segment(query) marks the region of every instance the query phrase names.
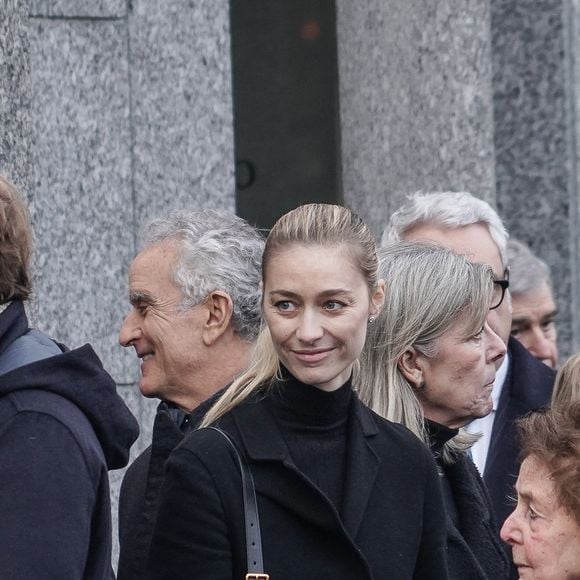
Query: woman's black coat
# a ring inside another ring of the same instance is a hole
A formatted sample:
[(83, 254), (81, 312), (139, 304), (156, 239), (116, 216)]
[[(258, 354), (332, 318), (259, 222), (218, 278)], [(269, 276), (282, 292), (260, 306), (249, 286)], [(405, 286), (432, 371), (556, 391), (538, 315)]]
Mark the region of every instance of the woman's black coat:
[(507, 580), (509, 576), (509, 564), (497, 533), (490, 500), (486, 489), (476, 467), (468, 457), (464, 455), (453, 464), (444, 466), (444, 470), (452, 491), (460, 522), (459, 530), (448, 516), (448, 559), (450, 580)]
[[(277, 424), (263, 402), (254, 396), (220, 419), (220, 427), (234, 439), (247, 458), (255, 481), (261, 526), (265, 570), (272, 580), (294, 580), (298, 578), (317, 580), (404, 580), (409, 579), (426, 580), (447, 578), (445, 554), (445, 518), (437, 472), (430, 452), (417, 438), (404, 428), (379, 418), (355, 398), (350, 411), (343, 510), (340, 518), (331, 501), (295, 467)], [(153, 580), (238, 580), (244, 578), (247, 570), (243, 507), (239, 468), (233, 453), (218, 432), (208, 429), (191, 432), (169, 458), (149, 563), (149, 578)]]

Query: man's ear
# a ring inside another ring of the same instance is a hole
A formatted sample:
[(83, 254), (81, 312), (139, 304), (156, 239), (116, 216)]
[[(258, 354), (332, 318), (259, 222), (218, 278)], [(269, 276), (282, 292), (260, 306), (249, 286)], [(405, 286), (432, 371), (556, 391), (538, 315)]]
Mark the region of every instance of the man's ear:
[(414, 389), (418, 387), (424, 382), (422, 363), (422, 355), (416, 351), (414, 347), (408, 347), (399, 359), (398, 364), (398, 368)]
[(207, 310), (207, 316), (203, 325), (202, 340), (206, 346), (211, 346), (228, 330), (233, 313), (233, 303), (231, 298), (227, 293), (220, 291), (212, 291), (205, 299), (203, 304)]

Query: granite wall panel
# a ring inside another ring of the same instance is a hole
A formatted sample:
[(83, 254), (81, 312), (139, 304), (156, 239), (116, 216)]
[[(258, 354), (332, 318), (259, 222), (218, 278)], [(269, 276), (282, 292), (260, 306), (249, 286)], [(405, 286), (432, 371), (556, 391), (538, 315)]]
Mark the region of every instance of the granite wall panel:
[(387, 3), (377, 0), (361, 3), (337, 0), (343, 177), (345, 200), (365, 217), (378, 235), (390, 213), (399, 206), (405, 194), (418, 190), (468, 190), (487, 200), (494, 201), (495, 193), (489, 4), (487, 0), (463, 1), (400, 0)]
[(30, 0), (30, 6), (29, 11), (32, 16), (76, 18), (120, 18), (126, 16), (128, 4), (131, 0)]
[(568, 156), (570, 170), (568, 187), (570, 206), (570, 255), (569, 259), (570, 281), (570, 300), (571, 352), (580, 352), (580, 177), (580, 59), (579, 55), (580, 39), (580, 0), (567, 0), (564, 5), (564, 23), (565, 57), (567, 78), (566, 87), (566, 125), (569, 131), (568, 148)]
[(229, 3), (225, 0), (208, 0), (201, 2), (174, 0), (165, 4), (143, 0), (134, 0), (130, 17), (130, 52), (133, 118), (134, 189), (137, 226), (174, 208), (220, 208), (234, 211), (235, 207), (233, 132), (229, 23)]
[(571, 230), (570, 198), (578, 189), (571, 189), (570, 129), (567, 112), (567, 62), (565, 58), (564, 1), (560, 0), (537, 2), (513, 0), (491, 0), (496, 169), (498, 209), (511, 234), (529, 244), (534, 251), (551, 266), (558, 307), (559, 345), (562, 357), (579, 348), (578, 337), (573, 341), (572, 328), (580, 313), (571, 310), (572, 285), (571, 268), (571, 239), (579, 233)]
[(29, 43), (27, 9), (27, 2), (23, 0), (3, 0), (0, 5), (0, 172), (6, 175), (24, 191), (29, 191), (31, 176), (30, 141), (30, 119), (31, 97), (29, 54)]
[(37, 240), (36, 290), (39, 302), (38, 325), (53, 336), (71, 346), (91, 342), (109, 370), (119, 382), (130, 383), (136, 379), (138, 371), (132, 353), (120, 348), (117, 342), (118, 329), (127, 306), (126, 270), (134, 251), (133, 216), (131, 185), (129, 95), (126, 23), (121, 21), (30, 19), (31, 51), (33, 142), (35, 229)]

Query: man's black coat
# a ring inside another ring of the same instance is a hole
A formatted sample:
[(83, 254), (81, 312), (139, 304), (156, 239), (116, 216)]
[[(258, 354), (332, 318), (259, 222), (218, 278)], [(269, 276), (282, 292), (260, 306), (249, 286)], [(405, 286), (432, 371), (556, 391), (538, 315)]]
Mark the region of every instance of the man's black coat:
[[(498, 534), (503, 524), (514, 508), (514, 490), (520, 466), (520, 448), (515, 421), (530, 412), (549, 405), (552, 393), (555, 376), (555, 372), (532, 356), (522, 344), (511, 336), (507, 345), (510, 358), (509, 368), (500, 397), (493, 425), (490, 443), (483, 478), (489, 492), (496, 518)], [(518, 576), (517, 570), (511, 561), (511, 548), (505, 543), (505, 548), (510, 558), (511, 566), (511, 578), (515, 580)]]
[[(120, 549), (117, 580), (141, 580), (145, 577), (151, 540), (157, 516), (160, 491), (165, 477), (165, 463), (170, 454), (184, 437), (184, 431), (176, 422), (167, 404), (162, 401), (158, 407), (154, 424), (151, 444), (131, 465), (124, 476), (119, 495), (119, 537)], [(221, 391), (198, 406), (188, 417), (188, 431), (196, 427), (218, 397)]]
[(555, 372), (532, 356), (516, 339), (510, 338), (508, 345), (510, 360), (509, 368), (500, 397), (495, 418), (483, 477), (490, 494), (499, 530), (515, 506), (511, 500), (519, 471), (520, 461), (519, 455), (520, 449), (515, 421), (531, 411), (549, 405), (555, 376)]
[[(265, 571), (277, 580), (304, 578), (320, 580), (409, 579), (426, 580), (447, 578), (445, 555), (445, 518), (437, 472), (429, 450), (413, 435), (404, 428), (381, 419), (356, 400), (351, 406), (343, 511), (341, 517), (327, 497), (299, 471), (292, 460), (276, 422), (263, 401), (255, 398), (238, 406), (220, 421), (220, 425), (236, 442), (247, 458), (255, 481), (261, 524)], [(239, 468), (233, 453), (219, 434), (212, 430), (199, 430), (189, 434), (169, 457), (149, 562), (149, 578), (155, 580), (222, 580), (243, 579), (247, 570), (243, 508)]]

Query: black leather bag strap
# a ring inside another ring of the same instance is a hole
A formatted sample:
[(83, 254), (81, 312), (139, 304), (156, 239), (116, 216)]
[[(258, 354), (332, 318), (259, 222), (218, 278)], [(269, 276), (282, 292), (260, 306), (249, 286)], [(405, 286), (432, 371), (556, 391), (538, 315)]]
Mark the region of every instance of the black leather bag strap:
[(222, 430), (216, 427), (207, 427), (221, 434), (233, 450), (238, 461), (241, 474), (244, 509), (246, 538), (246, 545), (248, 572), (246, 575), (246, 580), (269, 580), (269, 575), (263, 572), (263, 565), (262, 548), (258, 509), (255, 488), (252, 475), (249, 467), (245, 459), (238, 449), (233, 440)]

